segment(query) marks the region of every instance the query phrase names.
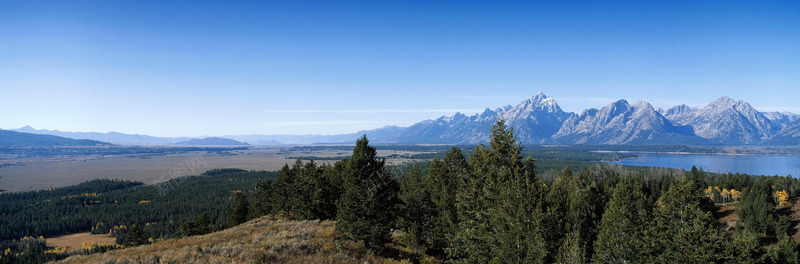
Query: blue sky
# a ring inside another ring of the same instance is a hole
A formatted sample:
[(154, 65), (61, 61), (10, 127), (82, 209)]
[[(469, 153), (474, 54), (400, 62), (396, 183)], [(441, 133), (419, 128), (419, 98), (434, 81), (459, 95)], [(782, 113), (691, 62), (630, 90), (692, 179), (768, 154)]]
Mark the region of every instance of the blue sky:
[(0, 128), (32, 127), (68, 131), (113, 131), (164, 136), (189, 136), (245, 134), (338, 134), (390, 125), (407, 125), (459, 111), (467, 113), (517, 103), (541, 91), (557, 100), (564, 110), (578, 112), (591, 107), (601, 107), (617, 99), (644, 100), (663, 108), (683, 103), (699, 107), (723, 95), (747, 101), (762, 111), (782, 110), (800, 113), (800, 1), (663, 1), (558, 1), (554, 2), (383, 1), (3, 1), (0, 6)]

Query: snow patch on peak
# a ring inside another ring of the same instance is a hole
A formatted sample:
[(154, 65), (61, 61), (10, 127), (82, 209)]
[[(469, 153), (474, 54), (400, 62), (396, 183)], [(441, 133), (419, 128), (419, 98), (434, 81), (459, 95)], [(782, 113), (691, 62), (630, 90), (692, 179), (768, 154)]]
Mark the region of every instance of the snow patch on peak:
[(718, 108), (716, 109), (723, 108), (731, 108), (737, 104), (737, 102), (729, 97), (727, 96), (723, 96), (710, 103), (705, 107), (708, 108)]
[(636, 108), (644, 107), (653, 108), (650, 104), (642, 100), (640, 100), (633, 106)]

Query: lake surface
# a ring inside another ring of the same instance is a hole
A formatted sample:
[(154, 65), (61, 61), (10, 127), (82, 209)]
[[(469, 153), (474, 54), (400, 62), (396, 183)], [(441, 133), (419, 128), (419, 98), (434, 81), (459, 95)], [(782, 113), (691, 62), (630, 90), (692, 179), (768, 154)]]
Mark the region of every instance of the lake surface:
[(790, 173), (794, 178), (800, 176), (800, 156), (796, 155), (723, 155), (701, 154), (676, 154), (654, 153), (634, 153), (639, 158), (630, 158), (615, 162), (608, 163), (637, 166), (647, 166), (675, 168), (689, 170), (693, 166), (702, 167), (704, 171), (708, 171), (716, 173), (738, 172), (753, 175), (776, 175), (785, 176)]

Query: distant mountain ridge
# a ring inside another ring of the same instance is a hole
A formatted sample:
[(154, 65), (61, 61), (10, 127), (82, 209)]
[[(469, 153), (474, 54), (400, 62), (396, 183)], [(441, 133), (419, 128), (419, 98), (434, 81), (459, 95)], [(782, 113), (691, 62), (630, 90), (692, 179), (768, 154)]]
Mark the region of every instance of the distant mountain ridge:
[[(744, 100), (737, 101), (724, 96), (701, 108), (679, 105), (666, 110), (654, 107), (646, 102), (640, 101), (632, 105), (625, 100), (619, 100), (599, 109), (586, 109), (580, 114), (564, 112), (554, 99), (540, 93), (514, 106), (510, 105), (484, 111), (470, 116), (460, 113), (422, 121), (407, 127), (390, 126), (348, 134), (332, 135), (230, 135), (222, 137), (257, 145), (300, 144), (350, 144), (365, 133), (373, 143), (384, 144), (474, 144), (488, 141), (492, 124), (499, 119), (504, 119), (508, 125), (514, 128), (519, 141), (524, 144), (673, 144), (700, 145), (800, 145), (800, 115), (786, 112), (759, 112)], [(55, 134), (73, 138), (78, 137), (98, 140), (109, 137), (108, 142), (126, 145), (165, 145), (190, 140), (190, 138), (161, 138), (142, 135), (129, 135), (118, 133), (83, 133), (37, 130), (27, 127), (16, 130), (21, 132), (30, 131), (43, 134)]]
[(27, 126), (17, 129), (9, 129), (13, 131), (35, 134), (51, 135), (76, 139), (88, 139), (107, 142), (122, 145), (168, 145), (183, 141), (189, 140), (192, 138), (184, 137), (169, 138), (135, 134), (127, 134), (116, 132), (101, 133), (99, 132), (65, 132), (57, 130), (35, 129), (29, 126)]
[(202, 146), (249, 146), (250, 144), (231, 139), (226, 138), (214, 137), (209, 137), (207, 138), (197, 139), (193, 139), (186, 141), (175, 143), (175, 145), (181, 145)]
[(786, 112), (759, 112), (743, 100), (736, 101), (724, 96), (701, 108), (694, 108), (684, 105), (676, 106), (668, 110), (658, 109), (642, 100), (631, 106), (626, 100), (619, 100), (599, 109), (588, 109), (579, 114), (563, 112), (554, 99), (540, 93), (516, 106), (507, 106), (469, 116), (458, 113), (452, 116), (443, 116), (437, 119), (424, 121), (405, 128), (399, 128), (397, 133), (387, 136), (373, 136), (373, 131), (362, 131), (376, 142), (389, 143), (410, 143), (469, 144), (488, 142), (490, 125), (497, 119), (503, 119), (516, 130), (519, 141), (526, 144), (672, 144), (725, 145), (800, 145), (800, 115)]
[(113, 144), (104, 142), (85, 139), (75, 139), (62, 137), (51, 135), (45, 135), (26, 133), (7, 130), (0, 130), (0, 146), (108, 146)]

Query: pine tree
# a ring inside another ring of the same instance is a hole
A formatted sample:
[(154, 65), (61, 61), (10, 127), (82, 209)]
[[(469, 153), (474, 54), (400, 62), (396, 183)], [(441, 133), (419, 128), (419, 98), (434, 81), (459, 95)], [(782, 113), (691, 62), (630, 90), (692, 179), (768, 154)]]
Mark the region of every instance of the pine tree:
[(488, 222), (490, 208), (487, 200), (488, 190), (488, 175), (491, 171), (490, 165), (490, 150), (482, 145), (478, 145), (469, 159), (469, 174), (461, 185), (456, 196), (456, 202), (458, 225), (452, 239), (451, 247), (447, 249), (448, 256), (457, 262), (470, 263), (488, 263), (490, 258), (491, 229)]
[(318, 183), (315, 203), (313, 209), (313, 213), (316, 218), (324, 220), (331, 219), (335, 219), (337, 214), (337, 208), (336, 204), (343, 192), (342, 185), (342, 172), (343, 174), (346, 160), (335, 162), (334, 166), (326, 165), (321, 166), (322, 173)]
[(400, 217), (398, 225), (405, 233), (403, 241), (405, 245), (419, 254), (426, 252), (426, 247), (425, 243), (431, 236), (432, 227), (431, 220), (433, 219), (434, 207), (427, 189), (425, 189), (420, 178), (420, 172), (418, 166), (414, 165), (408, 175), (400, 180), (400, 191), (399, 198), (402, 202), (401, 204)]
[(546, 242), (546, 248), (549, 253), (547, 262), (555, 262), (555, 254), (563, 243), (564, 236), (571, 228), (566, 217), (569, 210), (569, 194), (573, 180), (573, 175), (570, 168), (566, 167), (562, 171), (558, 172), (555, 180), (547, 190), (544, 199), (543, 230), (543, 235)]
[(180, 225), (178, 231), (174, 234), (178, 237), (191, 236), (206, 234), (212, 232), (212, 228), (210, 220), (207, 212), (203, 212), (195, 221), (183, 221)]
[(348, 161), (343, 178), (343, 185), (344, 193), (337, 203), (338, 210), (337, 215), (337, 230), (341, 231), (347, 238), (355, 240), (362, 240), (367, 248), (374, 249), (381, 249), (385, 243), (390, 240), (390, 231), (395, 221), (397, 206), (399, 202), (397, 195), (399, 188), (398, 183), (385, 168), (385, 161), (376, 159), (376, 149), (370, 146), (367, 138), (364, 136), (357, 141), (352, 156)]
[(272, 214), (276, 216), (279, 215), (290, 215), (293, 213), (291, 203), (292, 203), (292, 199), (295, 195), (294, 184), (296, 176), (298, 172), (300, 159), (299, 161), (298, 159), (294, 166), (290, 167), (287, 163), (283, 166), (278, 177), (272, 186), (273, 190), (270, 196)]
[(242, 192), (238, 191), (234, 193), (234, 206), (229, 213), (228, 220), (228, 226), (235, 226), (243, 223), (248, 220), (249, 206), (249, 202), (246, 196)]
[(742, 197), (738, 213), (740, 218), (745, 223), (745, 228), (755, 233), (764, 233), (768, 236), (774, 235), (775, 212), (772, 194), (771, 181), (766, 177), (760, 177), (749, 190), (745, 191), (744, 197)]
[(294, 213), (290, 216), (294, 219), (320, 219), (315, 213), (315, 206), (320, 203), (320, 199), (319, 195), (323, 171), (319, 168), (313, 160), (312, 160), (304, 164), (298, 161), (296, 165), (298, 173), (292, 186), (293, 191), (290, 195), (290, 204), (289, 206)]
[(585, 168), (581, 173), (572, 177), (571, 185), (568, 200), (569, 208), (566, 217), (567, 223), (565, 233), (576, 232), (580, 235), (581, 246), (585, 249), (586, 254), (583, 259), (589, 259), (593, 250), (593, 244), (596, 239), (598, 226), (602, 215), (604, 203), (598, 188), (595, 179), (589, 169)]
[(578, 264), (587, 263), (585, 256), (586, 256), (585, 248), (583, 246), (585, 243), (581, 240), (581, 236), (579, 230), (575, 229), (574, 231), (567, 234), (565, 240), (563, 244), (559, 249), (556, 259), (556, 263), (571, 264)]
[(444, 159), (434, 158), (434, 160), (428, 163), (424, 183), (425, 187), (430, 195), (432, 202), (436, 208), (431, 220), (432, 227), (431, 234), (432, 245), (436, 248), (441, 249), (452, 247), (450, 242), (458, 225), (458, 219), (456, 205), (456, 197), (459, 187), (466, 177), (468, 170), (467, 162), (461, 151), (458, 147), (452, 147), (450, 151), (446, 153)]
[(592, 259), (593, 263), (636, 263), (640, 261), (640, 240), (643, 235), (643, 228), (648, 224), (649, 212), (645, 196), (639, 181), (631, 178), (625, 178), (613, 189), (611, 199), (608, 203), (602, 218), (594, 248), (595, 253)]
[(792, 264), (796, 264), (800, 263), (800, 245), (789, 236), (785, 236), (779, 240), (775, 247), (772, 248), (769, 252), (768, 259), (773, 263)]
[(702, 169), (703, 168), (699, 169), (695, 166), (693, 166), (690, 170), (689, 175), (688, 175), (690, 179), (693, 183), (692, 188), (700, 190), (706, 188), (707, 186), (705, 179), (705, 175)]
[(139, 223), (134, 223), (128, 231), (126, 235), (124, 244), (126, 247), (143, 245), (147, 242), (147, 238)]
[(197, 234), (206, 234), (212, 232), (212, 224), (209, 218), (209, 216), (207, 212), (203, 212), (194, 222), (196, 229)]
[(521, 157), (522, 148), (516, 144), (516, 138), (512, 129), (506, 129), (504, 120), (500, 120), (493, 125), (490, 146), (481, 145), (477, 146), (469, 164), (470, 170), (469, 175), (458, 192), (456, 203), (458, 212), (459, 225), (455, 233), (453, 247), (447, 251), (456, 262), (469, 263), (484, 263), (488, 262), (509, 263), (533, 263), (542, 262), (547, 253), (541, 231), (541, 185), (535, 177), (535, 169), (532, 158), (525, 159)]
[(255, 197), (254, 203), (251, 209), (253, 218), (265, 215), (271, 213), (272, 209), (272, 198), (273, 192), (272, 181), (269, 179), (264, 179), (256, 183), (254, 199)]
[(755, 234), (746, 230), (740, 230), (735, 232), (726, 247), (723, 256), (727, 256), (727, 263), (762, 263), (763, 250), (759, 242), (759, 237)]
[(653, 214), (654, 218), (646, 231), (642, 251), (648, 258), (645, 262), (658, 263), (698, 263), (721, 262), (727, 258), (724, 253), (729, 237), (717, 224), (716, 220), (709, 211), (704, 210), (702, 206), (703, 199), (708, 200), (690, 177), (685, 177), (683, 181), (672, 186), (659, 200)]

